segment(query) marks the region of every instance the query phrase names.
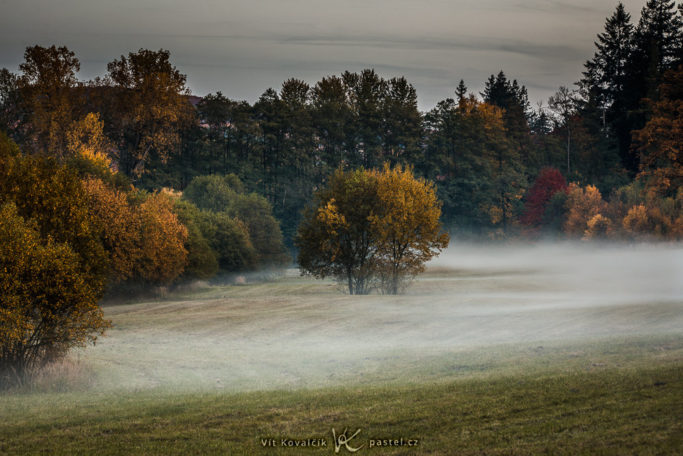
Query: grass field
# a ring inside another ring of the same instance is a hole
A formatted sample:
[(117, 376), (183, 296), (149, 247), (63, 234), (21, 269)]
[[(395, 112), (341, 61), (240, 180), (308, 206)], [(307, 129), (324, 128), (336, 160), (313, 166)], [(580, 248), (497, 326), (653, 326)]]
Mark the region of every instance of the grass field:
[[(673, 454), (683, 452), (683, 249), (676, 245), (661, 247), (606, 247), (548, 246), (499, 249), (461, 248), (445, 255), (402, 296), (345, 296), (333, 282), (301, 278), (291, 272), (271, 281), (237, 286), (216, 286), (179, 290), (161, 299), (104, 306), (114, 328), (96, 345), (80, 352), (35, 385), (0, 395), (0, 454), (336, 454), (332, 434), (360, 432), (348, 446), (363, 446), (357, 454)], [(282, 447), (308, 438), (325, 440), (325, 447)], [(403, 438), (417, 446), (376, 446)]]

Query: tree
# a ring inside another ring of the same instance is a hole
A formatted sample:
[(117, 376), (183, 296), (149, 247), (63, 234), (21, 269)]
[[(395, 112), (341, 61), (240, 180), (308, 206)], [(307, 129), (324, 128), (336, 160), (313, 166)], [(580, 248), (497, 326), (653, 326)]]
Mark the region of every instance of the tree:
[(183, 272), (187, 259), (187, 252), (185, 245), (188, 235), (187, 230), (179, 221), (173, 210), (173, 201), (170, 196), (162, 192), (158, 192), (145, 197), (139, 206), (138, 211), (141, 222), (140, 240), (141, 250), (140, 260), (136, 266), (135, 277), (147, 282), (160, 283), (170, 283)]
[(76, 75), (80, 68), (80, 64), (74, 53), (64, 46), (60, 47), (53, 46), (46, 48), (37, 45), (25, 48), (24, 61), (19, 67), (21, 74), (17, 77), (4, 70), (2, 80), (2, 95), (8, 129), (16, 139), (20, 140), (24, 148), (32, 151), (45, 153), (57, 158), (61, 158), (66, 149), (66, 130), (73, 120), (78, 117), (79, 106), (77, 88), (79, 84)]
[(261, 266), (273, 266), (285, 264), (289, 259), (285, 252), (282, 235), (278, 221), (273, 217), (271, 205), (264, 197), (254, 193), (244, 194), (244, 186), (237, 176), (231, 174), (224, 176), (203, 176), (193, 179), (183, 194), (183, 198), (195, 204), (198, 208), (218, 213), (224, 213), (230, 217), (238, 219), (247, 228), (250, 242), (256, 252), (255, 263)]
[(680, 54), (680, 44), (683, 33), (681, 17), (676, 9), (675, 0), (648, 0), (641, 12), (641, 17), (633, 35), (631, 52), (629, 58), (626, 72), (628, 76), (625, 83), (625, 105), (630, 112), (627, 120), (618, 131), (621, 151), (625, 156), (625, 166), (633, 174), (637, 173), (639, 166), (639, 153), (631, 146), (632, 138), (631, 131), (642, 128), (648, 120), (648, 113), (641, 101), (646, 98), (656, 102), (659, 96), (658, 89), (667, 70), (675, 68)]
[(103, 319), (101, 309), (97, 306), (100, 290), (91, 284), (81, 268), (79, 255), (66, 243), (61, 243), (41, 235), (35, 222), (22, 218), (13, 202), (0, 205), (0, 294), (2, 301), (0, 308), (0, 388), (23, 380), (24, 376), (49, 361), (57, 359), (66, 354), (70, 348), (84, 345), (97, 339), (110, 324)]
[(567, 189), (567, 217), (564, 226), (565, 233), (571, 236), (583, 236), (588, 228), (588, 222), (598, 215), (604, 213), (607, 207), (599, 191), (596, 187), (589, 185), (584, 188), (572, 182)]
[(448, 235), (440, 233), (439, 223), (440, 207), (433, 184), (414, 177), (412, 170), (399, 167), (391, 169), (388, 164), (381, 171), (357, 170), (348, 172), (338, 169), (330, 178), (327, 186), (315, 194), (315, 204), (308, 208), (298, 232), (296, 244), (299, 249), (298, 261), (302, 271), (320, 278), (332, 276), (346, 283), (350, 294), (368, 294), (378, 281), (382, 291), (394, 294), (398, 292), (404, 280), (422, 271), (425, 262), (448, 245)]
[(103, 291), (107, 268), (106, 252), (99, 236), (99, 225), (95, 216), (89, 212), (88, 196), (76, 171), (60, 164), (52, 157), (22, 155), (12, 143), (7, 147), (8, 138), (0, 132), (0, 144), (5, 143), (4, 147), (0, 145), (0, 203), (11, 202), (15, 204), (19, 215), (25, 219), (34, 221), (42, 238), (51, 237), (55, 242), (68, 244), (79, 257), (79, 267), (90, 286)]
[(587, 94), (596, 98), (596, 103), (603, 113), (609, 112), (610, 122), (625, 115), (623, 101), (626, 78), (626, 68), (631, 49), (631, 39), (633, 31), (633, 26), (630, 21), (632, 17), (626, 11), (623, 4), (619, 3), (613, 15), (605, 20), (605, 31), (597, 35), (598, 41), (594, 43), (597, 48), (593, 58), (585, 63), (586, 71), (583, 72), (583, 78), (580, 84)]
[(577, 101), (576, 92), (565, 87), (561, 86), (555, 94), (549, 98), (548, 103), (551, 110), (556, 114), (558, 126), (565, 130), (566, 142), (566, 155), (567, 175), (571, 174), (571, 156), (573, 117), (576, 115)]
[(412, 162), (419, 149), (419, 144), (421, 137), (421, 127), (422, 117), (418, 110), (416, 89), (403, 77), (390, 79), (386, 84), (386, 93), (382, 102), (383, 118), (383, 154), (382, 159), (392, 164)]
[(0, 132), (0, 295), (2, 303), (0, 307), (0, 376), (8, 380), (8, 372), (18, 380), (26, 372), (66, 353), (69, 348), (91, 341), (107, 326), (96, 303), (103, 294), (106, 274), (106, 253), (99, 238), (97, 220), (88, 210), (87, 195), (77, 174), (48, 157), (21, 155), (19, 148)]
[(640, 154), (641, 159), (640, 172), (637, 178), (645, 182), (647, 189), (660, 196), (667, 197), (675, 197), (683, 186), (683, 64), (676, 70), (672, 70), (666, 73), (665, 79), (660, 88), (660, 99), (656, 102), (649, 101), (652, 107), (652, 116), (642, 129), (633, 132), (634, 144)]
[(188, 236), (184, 246), (187, 251), (187, 261), (181, 277), (184, 279), (208, 279), (214, 276), (218, 272), (219, 268), (217, 257), (209, 242), (204, 235), (201, 228), (202, 224), (202, 215), (200, 210), (194, 205), (188, 201), (176, 199), (174, 203), (174, 212), (177, 216), (181, 224), (185, 226), (188, 232)]
[(250, 270), (256, 266), (257, 254), (249, 238), (247, 227), (238, 219), (231, 217), (224, 212), (201, 211), (200, 228), (203, 235), (209, 242), (218, 262), (219, 269), (226, 272), (232, 272)]
[(537, 177), (534, 183), (527, 193), (524, 212), (521, 218), (522, 224), (533, 229), (540, 227), (546, 210), (546, 206), (555, 193), (566, 190), (567, 186), (566, 182), (559, 170), (552, 168), (544, 168)]
[(110, 100), (114, 104), (106, 109), (109, 115), (108, 122), (111, 126), (111, 136), (115, 141), (119, 151), (119, 169), (127, 175), (137, 177), (142, 175), (148, 162), (155, 157), (165, 162), (171, 154), (178, 151), (182, 140), (181, 132), (195, 121), (195, 112), (187, 97), (189, 90), (185, 87), (186, 76), (182, 74), (170, 63), (168, 51), (163, 50), (155, 51), (141, 49), (108, 63), (108, 77), (113, 85), (114, 91)]
[(424, 264), (448, 246), (449, 238), (446, 233), (442, 233), (439, 221), (441, 211), (434, 184), (423, 179), (415, 178), (411, 168), (403, 168), (399, 165), (392, 169), (386, 163), (384, 169), (377, 173), (377, 191), (380, 208), (372, 218), (372, 229), (377, 233), (378, 255), (377, 267), (381, 282), (381, 291), (388, 294), (397, 294), (407, 280), (424, 271)]
[(117, 284), (133, 277), (136, 273), (137, 266), (141, 260), (142, 255), (140, 237), (142, 221), (129, 201), (127, 194), (122, 191), (112, 188), (99, 179), (92, 177), (88, 177), (82, 183), (89, 197), (88, 206), (90, 212), (99, 222), (101, 240), (108, 254), (108, 280), (110, 284)]
[(443, 203), (443, 217), (448, 226), (462, 230), (495, 229), (500, 225), (505, 231), (514, 211), (512, 206), (521, 198), (525, 183), (517, 150), (509, 145), (505, 129), (502, 109), (487, 103), (482, 103), (473, 96), (461, 99), (457, 105), (451, 98), (440, 102), (437, 107), (426, 115), (427, 141), (426, 174), (434, 176), (438, 186), (438, 194)]
[(372, 217), (376, 215), (379, 207), (377, 188), (377, 176), (362, 169), (346, 172), (339, 167), (329, 179), (327, 186), (315, 193), (313, 205), (307, 208), (297, 233), (295, 244), (299, 250), (298, 262), (302, 271), (320, 278), (331, 276), (347, 283), (349, 294), (368, 294), (372, 288), (372, 282), (376, 269), (375, 258), (378, 248)]
[(503, 112), (503, 117), (510, 144), (525, 166), (531, 162), (531, 149), (529, 119), (530, 106), (526, 88), (518, 84), (517, 80), (509, 81), (501, 70), (495, 78), (492, 74), (487, 81), (482, 95), (486, 103), (501, 108)]

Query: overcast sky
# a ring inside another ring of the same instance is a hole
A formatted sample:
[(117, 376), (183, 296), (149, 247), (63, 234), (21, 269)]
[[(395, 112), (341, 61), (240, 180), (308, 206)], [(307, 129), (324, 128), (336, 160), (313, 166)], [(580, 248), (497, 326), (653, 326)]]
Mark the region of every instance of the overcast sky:
[[(188, 76), (188, 85), (196, 96), (219, 91), (231, 98), (253, 101), (268, 87), (279, 88), (286, 78), (297, 77), (313, 84), (323, 76), (372, 67), (385, 78), (403, 75), (416, 86), (421, 110), (431, 109), (440, 100), (451, 96), (461, 77), (472, 91), (480, 91), (487, 76), (500, 70), (527, 86), (532, 103), (546, 99), (561, 85), (571, 85), (580, 78), (583, 63), (593, 55), (596, 35), (603, 30), (605, 18), (613, 13), (618, 2), (613, 0), (293, 0), (0, 0), (0, 66), (16, 72), (26, 45), (65, 45), (75, 52), (81, 63), (80, 78), (87, 79), (106, 73), (106, 63), (123, 54), (143, 48), (170, 50), (173, 63)], [(636, 23), (645, 0), (624, 0), (624, 4)]]

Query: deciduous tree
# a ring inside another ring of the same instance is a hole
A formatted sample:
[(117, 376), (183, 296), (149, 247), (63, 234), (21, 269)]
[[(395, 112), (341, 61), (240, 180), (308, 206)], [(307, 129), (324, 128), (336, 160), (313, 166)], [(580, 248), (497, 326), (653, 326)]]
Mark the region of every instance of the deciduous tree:
[(377, 258), (377, 271), (381, 281), (381, 291), (388, 294), (397, 294), (409, 279), (424, 271), (424, 264), (448, 246), (449, 238), (447, 234), (441, 231), (440, 219), (441, 211), (434, 184), (423, 179), (416, 178), (410, 168), (402, 168), (400, 164), (392, 169), (386, 163), (382, 171), (376, 171), (377, 179), (377, 191), (379, 207), (377, 213), (372, 216), (372, 229), (376, 234), (376, 241), (378, 245)]

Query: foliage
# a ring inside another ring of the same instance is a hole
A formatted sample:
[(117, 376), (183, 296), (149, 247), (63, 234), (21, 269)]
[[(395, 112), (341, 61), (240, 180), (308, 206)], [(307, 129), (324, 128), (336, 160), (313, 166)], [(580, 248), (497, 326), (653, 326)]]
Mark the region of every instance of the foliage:
[(596, 216), (604, 212), (607, 206), (602, 197), (599, 190), (594, 186), (590, 185), (582, 187), (572, 182), (567, 189), (567, 218), (564, 225), (564, 230), (567, 235), (572, 236), (580, 236), (584, 235), (590, 221)]
[(26, 371), (65, 354), (68, 349), (92, 341), (107, 326), (96, 304), (103, 292), (106, 269), (106, 253), (99, 239), (97, 219), (88, 211), (88, 197), (76, 173), (48, 158), (21, 155), (15, 146), (5, 137), (0, 139), (0, 291), (3, 305), (0, 309), (0, 371), (6, 381), (10, 372), (21, 378)]
[(138, 209), (141, 222), (140, 242), (141, 248), (141, 254), (139, 263), (136, 268), (136, 278), (149, 282), (170, 283), (182, 273), (186, 263), (187, 253), (185, 245), (188, 235), (187, 230), (179, 221), (173, 210), (173, 200), (166, 193), (158, 192), (145, 197)]
[(195, 118), (192, 107), (187, 98), (189, 92), (185, 85), (186, 76), (182, 74), (170, 63), (170, 53), (164, 50), (154, 51), (141, 49), (108, 63), (108, 77), (114, 90), (113, 106), (109, 107), (110, 112), (111, 132), (120, 154), (118, 159), (120, 168), (126, 175), (138, 177), (145, 172), (147, 163), (155, 157), (165, 162), (171, 153), (178, 149), (181, 143), (181, 132), (192, 124)]
[(208, 241), (216, 257), (220, 270), (228, 272), (240, 271), (253, 269), (256, 265), (257, 259), (257, 253), (250, 240), (247, 228), (240, 220), (231, 217), (224, 212), (202, 211), (199, 226), (203, 235)]
[(586, 229), (584, 233), (583, 239), (594, 239), (605, 238), (611, 234), (612, 228), (612, 224), (610, 219), (598, 213), (588, 220), (586, 224)]
[(130, 189), (130, 181), (121, 173), (117, 172), (117, 168), (111, 157), (116, 154), (113, 144), (104, 133), (104, 126), (98, 113), (88, 113), (83, 119), (73, 122), (67, 133), (67, 144), (68, 158), (66, 162), (70, 168), (75, 169), (83, 178), (92, 177), (100, 179), (123, 190)]
[(567, 203), (568, 197), (566, 191), (559, 191), (554, 193), (547, 203), (542, 218), (541, 225), (546, 228), (546, 235), (550, 233), (561, 233), (567, 218)]
[(675, 196), (683, 186), (683, 64), (678, 69), (669, 71), (665, 76), (665, 80), (660, 87), (660, 99), (652, 105), (652, 116), (642, 129), (633, 132), (634, 143), (640, 153), (641, 171), (637, 178), (645, 182), (647, 190), (663, 197)]
[(281, 265), (286, 263), (289, 259), (285, 252), (282, 235), (278, 221), (273, 217), (271, 206), (265, 198), (255, 193), (244, 194), (244, 186), (238, 177), (233, 174), (223, 176), (212, 175), (198, 177), (192, 180), (183, 193), (183, 198), (191, 202), (201, 209), (219, 213), (224, 212), (230, 217), (236, 218), (245, 225), (248, 231), (250, 242), (257, 254), (256, 263), (261, 266)]
[(216, 257), (216, 253), (212, 250), (211, 246), (201, 229), (202, 224), (202, 215), (199, 209), (189, 201), (177, 199), (174, 204), (174, 212), (177, 216), (180, 223), (187, 228), (188, 234), (185, 245), (187, 252), (187, 263), (182, 274), (182, 278), (193, 279), (208, 279), (214, 276), (218, 271), (218, 261)]
[(537, 228), (541, 226), (543, 220), (543, 216), (546, 210), (546, 206), (555, 193), (563, 191), (567, 188), (566, 182), (559, 170), (552, 168), (545, 168), (541, 170), (534, 183), (527, 193), (524, 212), (520, 220), (525, 226), (532, 228)]
[[(153, 191), (166, 186), (191, 194), (196, 188), (193, 178), (215, 174), (211, 190), (217, 189), (214, 208), (195, 201), (199, 207), (225, 212), (246, 222), (260, 264), (287, 261), (279, 251), (279, 241), (291, 248), (304, 209), (315, 192), (325, 187), (329, 175), (337, 168), (373, 167), (385, 162), (413, 166), (417, 175), (436, 181), (443, 222), (451, 231), (497, 238), (515, 235), (519, 221), (527, 227), (530, 221), (521, 201), (529, 180), (546, 167), (562, 169), (567, 179), (596, 187), (608, 196), (638, 175), (661, 200), (676, 199), (680, 177), (678, 158), (679, 77), (665, 74), (680, 65), (683, 36), (680, 10), (672, 0), (647, 0), (636, 27), (621, 3), (606, 21), (577, 90), (562, 86), (546, 106), (531, 110), (525, 87), (501, 71), (487, 79), (479, 98), (469, 94), (462, 79), (453, 94), (424, 115), (418, 111), (416, 89), (403, 77), (384, 78), (372, 69), (327, 76), (314, 84), (292, 78), (264, 92), (255, 104), (230, 99), (219, 92), (200, 99), (188, 96), (186, 77), (173, 66), (168, 51), (140, 50), (109, 63), (107, 77), (90, 81), (77, 80), (78, 59), (67, 47), (28, 47), (18, 75), (0, 69), (0, 122), (25, 151), (47, 153), (77, 169), (81, 177), (93, 176), (126, 192), (133, 177), (138, 187)], [(613, 235), (619, 235), (622, 220), (631, 204), (618, 217), (602, 214), (612, 221)], [(278, 231), (260, 199), (247, 195), (253, 192), (260, 194), (271, 207), (270, 213), (280, 224)], [(223, 175), (234, 175), (242, 189), (218, 182)], [(560, 204), (554, 210), (553, 227), (564, 217)], [(266, 218), (267, 230), (252, 222), (257, 213)], [(534, 224), (548, 211), (536, 208)], [(245, 209), (244, 197), (254, 204), (253, 211)], [(648, 202), (650, 208), (671, 204)]]
[(443, 210), (444, 222), (451, 228), (463, 230), (483, 228), (488, 231), (499, 230), (504, 234), (515, 218), (524, 188), (526, 184), (518, 149), (511, 147), (504, 125), (503, 110), (487, 103), (481, 103), (472, 96), (460, 99), (457, 105), (451, 98), (441, 103), (425, 117), (431, 131), (427, 140), (428, 168), (424, 174), (433, 175), (437, 182), (438, 196), (444, 201)]
[(235, 199), (237, 194), (244, 192), (244, 187), (239, 178), (233, 174), (229, 174), (224, 176), (214, 175), (199, 176), (193, 179), (183, 192), (183, 197), (201, 209), (217, 212), (227, 211)]
[(243, 222), (248, 231), (250, 240), (256, 251), (258, 266), (280, 266), (289, 262), (290, 258), (285, 251), (279, 223), (273, 216), (271, 206), (265, 198), (255, 193), (249, 194), (237, 194), (227, 210), (228, 214)]
[(375, 257), (378, 249), (377, 239), (372, 219), (377, 213), (379, 206), (377, 175), (362, 169), (346, 172), (338, 168), (329, 179), (328, 184), (315, 195), (314, 204), (307, 209), (297, 233), (296, 244), (299, 250), (298, 263), (302, 271), (320, 278), (331, 276), (336, 277), (346, 282), (350, 294), (366, 294), (370, 292), (376, 269)]
[(64, 126), (69, 125), (77, 115), (79, 104), (74, 92), (78, 84), (76, 74), (80, 68), (80, 64), (74, 53), (63, 46), (58, 48), (54, 45), (48, 48), (36, 45), (25, 48), (24, 61), (19, 67), (22, 73), (16, 80), (16, 91), (19, 97), (15, 118), (10, 121), (18, 137), (22, 138), (25, 147), (29, 146), (34, 151), (40, 151), (55, 157), (62, 157), (67, 145), (66, 130)]
[(129, 201), (126, 193), (106, 185), (102, 180), (90, 177), (84, 180), (83, 185), (89, 197), (88, 206), (91, 214), (98, 220), (101, 231), (102, 242), (109, 256), (109, 282), (114, 284), (134, 277), (142, 256), (140, 235), (142, 228), (142, 221), (136, 210)]
[(381, 280), (381, 291), (388, 294), (398, 294), (406, 279), (411, 278), (424, 271), (424, 264), (448, 246), (449, 238), (446, 233), (442, 233), (439, 221), (441, 211), (434, 184), (415, 177), (411, 168), (404, 169), (398, 164), (393, 170), (386, 163), (382, 172), (377, 172), (377, 191), (379, 211), (371, 217), (372, 229), (376, 234), (378, 248), (377, 270)]
[(68, 244), (79, 257), (79, 269), (95, 289), (101, 289), (105, 281), (106, 265), (106, 254), (98, 234), (99, 227), (96, 218), (88, 211), (88, 196), (78, 175), (72, 170), (56, 163), (55, 159), (39, 156), (14, 155), (18, 152), (7, 140), (0, 138), (0, 143), (6, 143), (0, 149), (0, 203), (11, 202), (16, 206), (19, 215), (25, 219), (34, 221), (43, 240), (51, 237), (55, 242)]
[(5, 203), (0, 208), (0, 293), (2, 300), (0, 311), (0, 385), (4, 386), (6, 382), (21, 381), (24, 375), (34, 368), (62, 356), (72, 347), (95, 341), (109, 324), (103, 318), (97, 303), (101, 290), (90, 282), (89, 278), (82, 270), (79, 255), (66, 243), (57, 242), (50, 237), (42, 237), (35, 222), (21, 218), (14, 203)]
[(405, 279), (411, 278), (423, 270), (424, 263), (448, 245), (448, 236), (440, 232), (439, 218), (440, 207), (433, 184), (414, 177), (412, 170), (398, 166), (393, 169), (387, 163), (382, 171), (368, 171), (362, 169), (346, 172), (339, 168), (331, 177), (327, 186), (316, 194), (316, 203), (307, 210), (296, 240), (299, 253), (298, 261), (302, 271), (321, 278), (333, 276), (346, 283), (350, 294), (368, 294), (378, 279), (381, 291), (391, 294), (399, 293)]

